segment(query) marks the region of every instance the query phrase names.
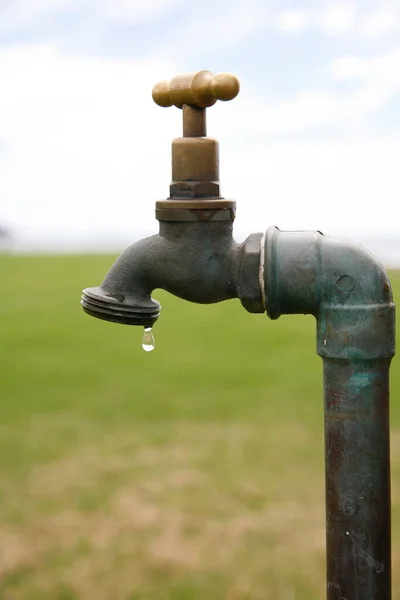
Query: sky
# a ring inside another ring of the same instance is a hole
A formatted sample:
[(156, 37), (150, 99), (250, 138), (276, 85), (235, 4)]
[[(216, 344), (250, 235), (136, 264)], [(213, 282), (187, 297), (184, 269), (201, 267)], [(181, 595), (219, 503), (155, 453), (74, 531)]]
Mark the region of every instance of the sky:
[(103, 239), (158, 230), (153, 203), (169, 196), (171, 139), (181, 136), (181, 111), (175, 107), (161, 108), (153, 103), (150, 90), (158, 81), (202, 69), (233, 72), (241, 82), (240, 94), (232, 102), (219, 102), (208, 110), (208, 134), (220, 141), (221, 195), (237, 201), (236, 230), (248, 234), (277, 224), (281, 229), (318, 229), (326, 233), (396, 237), (400, 234), (397, 205), (400, 197), (400, 122), (399, 101), (400, 79), (400, 0), (305, 0), (297, 3), (286, 0), (205, 0), (197, 3), (180, 0), (0, 0), (0, 223), (20, 235), (43, 240)]

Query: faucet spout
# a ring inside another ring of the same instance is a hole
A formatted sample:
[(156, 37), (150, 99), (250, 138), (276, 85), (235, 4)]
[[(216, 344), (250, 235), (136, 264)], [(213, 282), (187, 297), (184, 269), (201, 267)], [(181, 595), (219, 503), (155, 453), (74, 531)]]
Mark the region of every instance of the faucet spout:
[[(237, 243), (232, 236), (232, 221), (210, 221), (187, 222), (161, 221), (159, 234), (139, 240), (124, 251), (111, 268), (100, 287), (84, 289), (82, 297), (82, 306), (87, 313), (98, 318), (118, 323), (151, 327), (158, 318), (161, 308), (159, 303), (151, 297), (153, 290), (159, 288), (187, 301), (203, 304), (209, 304), (239, 297), (246, 308), (251, 312), (264, 312), (257, 276), (259, 268), (261, 234), (253, 234), (242, 244)], [(249, 279), (249, 267), (252, 263), (253, 278)]]
[(131, 325), (140, 325), (146, 327), (151, 327), (160, 314), (161, 307), (159, 303), (151, 297), (151, 274), (147, 264), (149, 253), (159, 252), (160, 240), (158, 234), (136, 242), (121, 254), (100, 286), (83, 289), (81, 304), (85, 312), (94, 317), (116, 323)]

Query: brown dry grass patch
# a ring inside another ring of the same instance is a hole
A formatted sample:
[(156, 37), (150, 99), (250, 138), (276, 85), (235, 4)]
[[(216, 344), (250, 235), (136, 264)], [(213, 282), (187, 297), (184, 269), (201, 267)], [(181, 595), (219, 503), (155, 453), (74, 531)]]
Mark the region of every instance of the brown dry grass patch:
[[(20, 527), (1, 526), (0, 581), (7, 582), (13, 573), (26, 572), (43, 597), (51, 598), (51, 588), (60, 580), (80, 598), (91, 599), (128, 598), (128, 594), (152, 588), (159, 577), (171, 579), (205, 573), (217, 573), (229, 583), (222, 597), (233, 599), (257, 598), (257, 594), (266, 571), (281, 573), (283, 581), (294, 561), (313, 575), (312, 587), (318, 587), (322, 582), (319, 566), (324, 551), (323, 490), (314, 470), (288, 462), (288, 456), (278, 450), (282, 431), (265, 439), (258, 426), (228, 426), (212, 425), (182, 426), (174, 430), (172, 441), (149, 445), (149, 432), (128, 432), (103, 439), (101, 444), (79, 448), (74, 454), (35, 468), (30, 475), (28, 485), (30, 508), (26, 522)], [(285, 434), (290, 438), (292, 451), (303, 447), (309, 442), (307, 432), (296, 426), (289, 426)], [(76, 500), (89, 491), (105, 500), (90, 510), (79, 510)], [(9, 585), (2, 594), (9, 600), (24, 598), (17, 585)], [(248, 459), (249, 448), (260, 460)], [(111, 491), (108, 486), (110, 475), (115, 478)]]

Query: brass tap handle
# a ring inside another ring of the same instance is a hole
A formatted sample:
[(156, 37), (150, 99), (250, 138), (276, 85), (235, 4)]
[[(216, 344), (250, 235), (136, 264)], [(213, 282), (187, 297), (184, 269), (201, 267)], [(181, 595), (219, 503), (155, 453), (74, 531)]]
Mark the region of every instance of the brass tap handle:
[(181, 108), (185, 105), (197, 108), (205, 108), (210, 107), (215, 104), (217, 100), (227, 101), (236, 97), (239, 92), (240, 86), (239, 81), (236, 76), (230, 73), (220, 73), (216, 75), (208, 71), (204, 70), (196, 73), (187, 74), (178, 76), (169, 81), (162, 81), (155, 85), (152, 91), (152, 95), (154, 102), (160, 106), (165, 107), (175, 106)]

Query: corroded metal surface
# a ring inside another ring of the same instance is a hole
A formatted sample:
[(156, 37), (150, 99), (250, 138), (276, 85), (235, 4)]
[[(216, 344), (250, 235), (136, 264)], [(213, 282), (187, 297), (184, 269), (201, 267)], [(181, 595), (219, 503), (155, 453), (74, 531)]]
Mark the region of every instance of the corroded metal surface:
[(391, 600), (390, 525), (389, 389), (389, 365), (395, 349), (395, 311), (389, 279), (380, 263), (365, 249), (351, 241), (323, 235), (319, 232), (283, 232), (271, 227), (267, 232), (265, 242), (264, 273), (266, 308), (270, 318), (277, 318), (282, 314), (304, 313), (313, 314), (317, 320), (317, 350), (324, 363), (324, 378), (327, 548), (327, 600)]
[[(138, 241), (122, 253), (110, 270), (100, 287), (84, 289), (82, 304), (86, 312), (101, 319), (127, 324), (149, 326), (155, 322), (160, 312), (160, 306), (150, 295), (155, 288), (161, 288), (183, 299), (201, 304), (214, 303), (238, 297), (249, 312), (264, 312), (264, 306), (256, 299), (260, 297), (258, 280), (261, 234), (255, 234), (239, 245), (232, 236), (232, 223), (230, 219), (217, 221), (209, 220), (188, 222), (161, 221), (159, 234)], [(250, 265), (252, 277), (248, 274)]]
[(372, 600), (389, 600), (391, 596), (390, 515), (389, 417), (388, 406), (389, 391), (388, 387), (390, 359), (354, 360), (324, 358), (326, 477), (327, 584), (327, 596), (329, 600), (355, 599)]

